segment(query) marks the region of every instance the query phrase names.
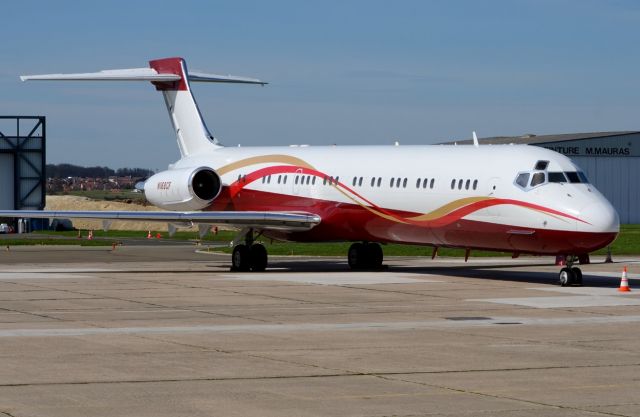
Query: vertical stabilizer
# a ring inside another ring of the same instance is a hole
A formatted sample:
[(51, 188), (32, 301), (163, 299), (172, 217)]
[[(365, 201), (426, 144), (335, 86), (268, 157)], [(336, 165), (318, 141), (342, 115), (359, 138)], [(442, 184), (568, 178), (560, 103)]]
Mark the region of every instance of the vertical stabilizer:
[(209, 131), (202, 117), (189, 85), (188, 74), (185, 61), (181, 58), (167, 58), (149, 61), (149, 66), (161, 74), (174, 74), (180, 76), (180, 80), (172, 81), (152, 81), (158, 91), (162, 91), (174, 130), (176, 134), (179, 148), (182, 157), (202, 152), (219, 146)]

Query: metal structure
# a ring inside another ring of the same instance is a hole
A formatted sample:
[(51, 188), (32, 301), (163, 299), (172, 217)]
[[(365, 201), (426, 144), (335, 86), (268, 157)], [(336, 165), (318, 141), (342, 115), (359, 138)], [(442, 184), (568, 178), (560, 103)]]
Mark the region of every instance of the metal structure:
[(0, 208), (10, 210), (44, 210), (46, 189), (45, 164), (46, 125), (45, 116), (0, 116)]
[[(548, 135), (527, 135), (516, 137), (496, 137), (481, 139), (480, 144), (526, 144), (544, 147), (563, 154), (570, 158), (585, 171), (589, 179), (599, 191), (603, 193), (619, 213), (621, 224), (640, 224), (640, 156), (640, 131), (622, 131), (620, 132), (603, 132)], [(471, 140), (457, 141), (458, 144), (472, 144)]]

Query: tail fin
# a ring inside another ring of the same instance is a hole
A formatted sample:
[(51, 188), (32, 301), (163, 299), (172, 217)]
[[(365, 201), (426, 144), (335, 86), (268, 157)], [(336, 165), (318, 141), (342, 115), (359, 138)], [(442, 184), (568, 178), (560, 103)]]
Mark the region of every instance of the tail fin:
[(21, 81), (32, 80), (118, 81), (150, 81), (157, 89), (163, 93), (168, 112), (177, 137), (178, 146), (182, 157), (197, 153), (220, 146), (218, 142), (211, 134), (206, 126), (190, 88), (190, 81), (199, 82), (215, 82), (256, 84), (265, 85), (266, 83), (256, 79), (240, 77), (188, 72), (185, 59), (175, 57), (149, 61), (150, 68), (141, 68), (118, 70), (108, 70), (95, 73), (69, 74), (57, 74), (21, 76)]
[(219, 146), (217, 141), (210, 133), (200, 113), (199, 109), (191, 91), (187, 75), (186, 63), (180, 58), (165, 58), (148, 62), (151, 68), (162, 74), (175, 74), (180, 76), (179, 80), (167, 82), (159, 81), (152, 82), (158, 91), (162, 91), (172, 124), (177, 137), (178, 146), (182, 157), (192, 154), (198, 153), (204, 150), (211, 149), (212, 145)]

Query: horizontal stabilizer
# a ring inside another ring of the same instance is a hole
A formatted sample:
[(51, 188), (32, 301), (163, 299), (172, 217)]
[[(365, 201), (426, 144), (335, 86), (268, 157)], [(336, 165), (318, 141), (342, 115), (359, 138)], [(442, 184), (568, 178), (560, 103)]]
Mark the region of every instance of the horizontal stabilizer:
[[(56, 74), (32, 75), (24, 75), (20, 76), (21, 81), (36, 80), (61, 81), (139, 81), (162, 82), (171, 82), (180, 80), (182, 76), (171, 73), (158, 73), (154, 68), (134, 68), (132, 69), (126, 69), (106, 70), (90, 73)], [(254, 78), (225, 75), (210, 74), (198, 72), (188, 72), (187, 76), (189, 81), (194, 82), (244, 83), (265, 85), (266, 83)]]
[(193, 212), (145, 211), (52, 211), (30, 210), (0, 210), (0, 217), (23, 218), (73, 218), (107, 220), (118, 220), (172, 222), (200, 224), (216, 224), (240, 227), (250, 227), (258, 229), (293, 231), (304, 231), (309, 230), (319, 224), (321, 220), (319, 216), (309, 213), (268, 212), (262, 211), (215, 211)]
[(181, 80), (180, 76), (176, 74), (160, 74), (151, 68), (135, 68), (133, 69), (105, 70), (97, 72), (89, 73), (59, 74), (29, 75), (20, 76), (21, 81), (34, 80), (71, 81), (162, 81), (166, 82)]

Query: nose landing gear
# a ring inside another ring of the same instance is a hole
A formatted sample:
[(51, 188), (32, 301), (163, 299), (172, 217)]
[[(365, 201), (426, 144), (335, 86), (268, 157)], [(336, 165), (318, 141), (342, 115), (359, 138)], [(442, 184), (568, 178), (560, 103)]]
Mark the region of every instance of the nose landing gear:
[(561, 286), (582, 285), (583, 281), (583, 278), (581, 269), (572, 265), (579, 259), (575, 256), (568, 256), (566, 262), (566, 267), (562, 268), (559, 274), (559, 285)]

